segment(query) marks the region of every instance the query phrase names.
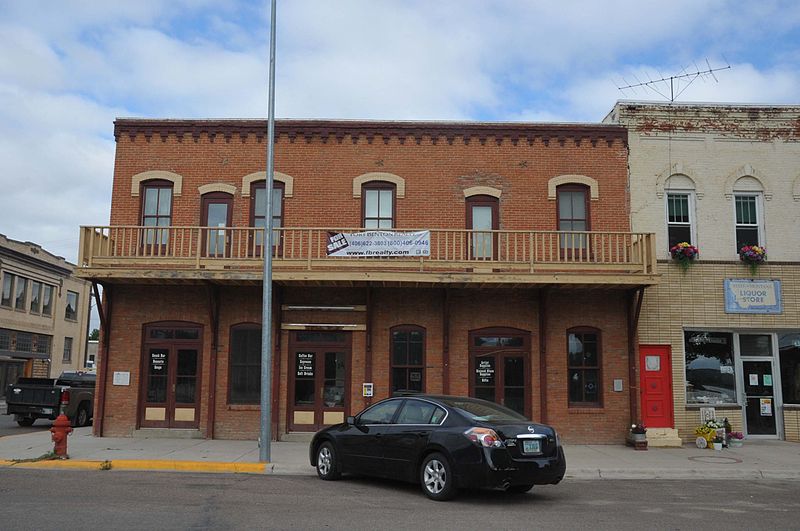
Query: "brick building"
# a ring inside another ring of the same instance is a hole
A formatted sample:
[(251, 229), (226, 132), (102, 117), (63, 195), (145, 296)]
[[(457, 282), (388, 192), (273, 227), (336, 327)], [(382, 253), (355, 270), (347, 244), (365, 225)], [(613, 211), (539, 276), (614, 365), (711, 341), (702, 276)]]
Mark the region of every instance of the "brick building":
[[(664, 279), (644, 297), (639, 330), (642, 357), (663, 358), (665, 367), (671, 367), (671, 385), (651, 406), (643, 405), (646, 421), (651, 409), (657, 410), (651, 424), (675, 429), (683, 440), (695, 440), (694, 428), (700, 424), (700, 409), (714, 408), (717, 418), (728, 417), (734, 428), (750, 438), (768, 438), (800, 441), (800, 198), (798, 106), (702, 104), (666, 104), (620, 101), (604, 121), (625, 126), (629, 129), (632, 227), (656, 233), (656, 253)], [(699, 247), (700, 257), (685, 271), (670, 258), (670, 247), (684, 241)], [(739, 251), (748, 244), (767, 247), (767, 262), (752, 269), (740, 260)], [(646, 359), (641, 363), (645, 377), (648, 373)]]
[[(644, 289), (657, 283), (653, 234), (630, 232), (627, 180), (627, 131), (618, 125), (325, 121), (278, 121), (276, 128), (274, 212), (274, 330), (273, 431), (279, 438), (314, 431), (401, 389), (485, 397), (556, 426), (568, 442), (621, 442), (637, 411), (635, 326)], [(183, 430), (200, 437), (234, 439), (257, 437), (259, 426), (260, 335), (265, 191), (265, 121), (116, 120), (116, 156), (110, 226), (81, 228), (80, 275), (104, 286), (95, 434), (123, 437), (156, 430)], [(331, 245), (340, 234), (369, 238), (364, 229), (380, 229), (397, 234), (419, 231), (428, 251), (416, 256), (366, 257), (336, 256)], [(372, 384), (373, 396), (365, 396), (364, 384)]]
[(74, 277), (74, 265), (48, 252), (38, 244), (13, 240), (0, 234), (0, 397), (4, 396), (7, 384), (14, 383), (19, 376), (56, 377), (63, 371), (85, 368), (89, 313), (90, 282)]

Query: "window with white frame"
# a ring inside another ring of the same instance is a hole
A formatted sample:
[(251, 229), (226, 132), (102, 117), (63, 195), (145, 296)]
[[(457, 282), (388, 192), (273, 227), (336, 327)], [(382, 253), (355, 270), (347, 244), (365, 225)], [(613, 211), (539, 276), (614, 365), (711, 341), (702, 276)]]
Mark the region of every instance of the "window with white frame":
[(761, 217), (761, 198), (760, 194), (747, 193), (749, 194), (734, 194), (735, 207), (736, 251), (738, 254), (742, 247), (749, 245), (763, 245)]
[(688, 191), (682, 192), (669, 192), (667, 195), (667, 217), (668, 249), (679, 243), (684, 242), (694, 245), (693, 236), (693, 206), (694, 202), (692, 193)]

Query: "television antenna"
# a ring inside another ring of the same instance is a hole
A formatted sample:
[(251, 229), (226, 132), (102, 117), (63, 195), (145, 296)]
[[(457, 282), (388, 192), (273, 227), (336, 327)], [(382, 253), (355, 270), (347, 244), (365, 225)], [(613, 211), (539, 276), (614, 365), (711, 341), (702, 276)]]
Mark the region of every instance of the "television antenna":
[(616, 86), (620, 91), (642, 89), (646, 89), (654, 92), (672, 103), (695, 81), (699, 79), (704, 81), (710, 78), (719, 83), (719, 81), (714, 73), (723, 70), (732, 69), (726, 59), (726, 66), (713, 68), (706, 58), (706, 69), (702, 69), (694, 62), (694, 69), (689, 72), (685, 66), (679, 74), (652, 79), (648, 76), (648, 81), (642, 81), (633, 73), (636, 83), (630, 83), (623, 77), (624, 86)]

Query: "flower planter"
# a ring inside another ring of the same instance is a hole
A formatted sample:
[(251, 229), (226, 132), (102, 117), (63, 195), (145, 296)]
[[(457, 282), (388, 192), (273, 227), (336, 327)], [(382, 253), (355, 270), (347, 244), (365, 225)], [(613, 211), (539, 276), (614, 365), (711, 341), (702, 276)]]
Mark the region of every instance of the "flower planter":
[(742, 448), (743, 446), (743, 441), (739, 439), (730, 439), (728, 443), (730, 449), (731, 448)]
[(711, 444), (713, 444), (713, 449), (716, 451), (721, 451), (722, 449), (722, 444), (720, 441), (719, 443), (715, 442)]
[(647, 441), (646, 434), (628, 433), (626, 441), (628, 445), (633, 446), (637, 450), (647, 450)]

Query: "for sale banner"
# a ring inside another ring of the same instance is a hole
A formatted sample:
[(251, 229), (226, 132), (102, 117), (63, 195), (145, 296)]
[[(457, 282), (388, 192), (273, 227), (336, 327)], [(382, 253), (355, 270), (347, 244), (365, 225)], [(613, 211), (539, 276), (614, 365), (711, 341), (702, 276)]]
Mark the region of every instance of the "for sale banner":
[(378, 231), (366, 231), (352, 233), (328, 232), (327, 255), (334, 257), (380, 257), (403, 256), (417, 257), (422, 256), (430, 256), (430, 231), (406, 232)]

